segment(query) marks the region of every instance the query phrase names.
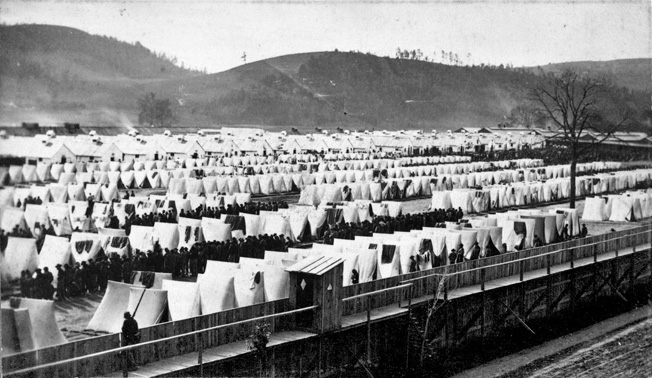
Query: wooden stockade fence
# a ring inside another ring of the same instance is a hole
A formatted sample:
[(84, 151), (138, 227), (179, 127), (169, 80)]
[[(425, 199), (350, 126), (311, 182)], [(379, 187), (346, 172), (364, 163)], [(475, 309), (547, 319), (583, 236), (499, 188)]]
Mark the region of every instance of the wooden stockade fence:
[[(592, 256), (645, 244), (649, 247), (652, 240), (652, 223), (647, 223), (640, 227), (553, 244), (462, 263), (442, 266), (431, 269), (343, 287), (343, 299), (373, 291), (380, 291), (406, 283), (413, 283), (411, 291), (387, 291), (370, 298), (371, 309), (391, 305), (408, 299), (408, 294), (413, 299), (422, 297), (433, 296), (442, 276), (447, 276), (447, 289), (478, 285), (483, 282), (545, 268)], [(366, 305), (358, 301), (346, 301), (343, 305), (343, 316), (349, 315), (366, 311)], [(484, 267), (491, 267), (491, 269), (479, 269)]]
[[(247, 338), (257, 322), (265, 321), (271, 323), (277, 318), (286, 317), (291, 318), (282, 320), (285, 325), (293, 326), (295, 314), (315, 310), (320, 306), (310, 306), (303, 308), (289, 311), (236, 321), (203, 329), (147, 341), (143, 340), (138, 344), (115, 348), (72, 358), (61, 360), (8, 372), (3, 372), (4, 377), (29, 376), (36, 375), (45, 377), (94, 376), (99, 376), (120, 370), (122, 360), (119, 354), (130, 351), (135, 352), (138, 358), (137, 363), (144, 364), (141, 354), (146, 353), (150, 349), (154, 349), (157, 356), (153, 361), (173, 357), (181, 353), (173, 354), (168, 348), (168, 355), (158, 353), (171, 343), (182, 343), (191, 342), (194, 346), (194, 351), (198, 351), (198, 365), (201, 365), (201, 356), (207, 341), (217, 333), (228, 331), (232, 339), (220, 341), (218, 346)], [(98, 364), (94, 363), (97, 359), (112, 361), (108, 364), (102, 363)], [(208, 342), (210, 348), (218, 345), (212, 345)]]
[[(256, 321), (265, 319), (270, 325), (272, 332), (294, 329), (294, 313), (316, 307), (297, 310), (290, 309), (290, 300), (285, 299), (204, 315), (189, 319), (159, 324), (141, 329), (141, 344), (132, 347), (120, 348), (120, 334), (112, 334), (68, 343), (53, 347), (3, 357), (3, 374), (13, 376), (39, 372), (44, 376), (95, 376), (118, 370), (120, 364), (115, 355), (125, 349), (137, 349), (137, 363), (144, 364), (245, 339), (252, 331)], [(449, 290), (483, 283), (492, 280), (552, 266), (631, 247), (645, 245), (649, 248), (652, 241), (652, 222), (637, 228), (604, 234), (452, 265), (448, 265), (431, 269), (344, 287), (342, 295), (343, 316), (359, 313), (403, 302), (407, 303), (413, 299), (433, 296), (441, 278), (446, 275)]]
[[(290, 310), (288, 298), (275, 301), (232, 309), (220, 312), (177, 321), (168, 322), (141, 328), (141, 342), (147, 342), (182, 335), (191, 332), (263, 316), (285, 313)], [(3, 372), (6, 373), (26, 368), (93, 354), (120, 347), (120, 333), (115, 333), (81, 340), (51, 347), (7, 356), (2, 359)], [(139, 349), (138, 362), (142, 364), (199, 350), (197, 336), (185, 336)], [(73, 367), (59, 366), (53, 372), (60, 376), (85, 375), (99, 375), (116, 369), (106, 369), (117, 363), (114, 355), (104, 355), (95, 358), (91, 367), (86, 365), (86, 361), (82, 360)], [(245, 323), (231, 328), (220, 329), (215, 332), (210, 332), (202, 338), (202, 348), (209, 348), (241, 340), (251, 334), (254, 324)], [(292, 319), (272, 318), (268, 322), (273, 333), (293, 328)]]
[[(47, 363), (64, 360), (83, 355), (93, 354), (107, 350), (116, 348), (120, 346), (120, 334), (111, 334), (92, 338), (84, 339), (55, 346), (8, 356), (2, 358), (2, 368), (5, 375), (9, 372)], [(61, 366), (55, 370), (53, 375), (64, 376), (67, 372), (69, 376), (80, 375), (78, 374), (69, 374), (76, 372), (67, 368), (68, 367)], [(95, 364), (101, 368), (106, 364), (110, 365), (113, 362), (103, 358), (99, 358)], [(79, 368), (84, 368), (80, 364)]]

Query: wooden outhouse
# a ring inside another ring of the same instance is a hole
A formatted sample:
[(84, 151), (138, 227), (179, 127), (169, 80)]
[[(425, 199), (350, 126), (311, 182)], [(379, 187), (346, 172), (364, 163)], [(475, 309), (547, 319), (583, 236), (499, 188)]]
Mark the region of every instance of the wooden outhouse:
[(338, 257), (313, 256), (301, 261), (286, 269), (290, 275), (290, 291), (289, 296), (291, 308), (299, 309), (315, 305), (320, 306), (315, 310), (297, 314), (296, 321), (296, 327), (317, 333), (322, 333), (341, 329), (342, 307), (343, 259)]

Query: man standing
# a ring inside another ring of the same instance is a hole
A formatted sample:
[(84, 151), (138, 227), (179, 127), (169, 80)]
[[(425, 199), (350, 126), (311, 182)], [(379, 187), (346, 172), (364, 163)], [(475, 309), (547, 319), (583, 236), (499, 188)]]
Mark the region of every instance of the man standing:
[(570, 239), (568, 224), (565, 224), (562, 230), (561, 237), (562, 241), (566, 241)]
[[(125, 346), (137, 344), (140, 340), (140, 336), (138, 324), (136, 320), (135, 320), (128, 311), (124, 313), (124, 320), (122, 328), (122, 346)], [(133, 371), (137, 370), (136, 362), (135, 362), (133, 350), (129, 350), (125, 352), (126, 354), (126, 369), (129, 371)]]
[(53, 279), (53, 274), (50, 272), (48, 267), (44, 267), (43, 272), (43, 299), (52, 300), (54, 293), (54, 289), (52, 285)]
[(480, 255), (481, 249), (478, 242), (476, 241), (472, 247), (470, 256), (470, 260), (476, 260), (478, 259)]
[(56, 267), (58, 276), (57, 277), (57, 296), (58, 300), (65, 300), (66, 298), (66, 291), (65, 287), (66, 279), (66, 274), (64, 270), (62, 269), (62, 265), (57, 263)]

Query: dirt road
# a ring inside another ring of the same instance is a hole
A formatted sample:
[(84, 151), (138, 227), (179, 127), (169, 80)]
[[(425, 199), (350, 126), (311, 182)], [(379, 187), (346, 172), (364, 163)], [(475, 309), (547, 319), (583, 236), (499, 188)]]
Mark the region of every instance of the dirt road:
[(454, 378), (479, 378), (490, 377), (513, 378), (568, 378), (573, 377), (610, 378), (625, 377), (629, 378), (652, 377), (652, 305), (647, 305), (545, 343), (499, 359), (473, 369), (468, 370), (454, 376)]

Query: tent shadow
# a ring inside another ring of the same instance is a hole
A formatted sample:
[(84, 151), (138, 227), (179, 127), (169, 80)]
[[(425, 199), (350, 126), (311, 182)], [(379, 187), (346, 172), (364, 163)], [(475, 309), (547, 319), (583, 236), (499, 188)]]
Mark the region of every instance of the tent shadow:
[(72, 309), (73, 307), (69, 302), (57, 301), (54, 305), (56, 310), (65, 310)]

